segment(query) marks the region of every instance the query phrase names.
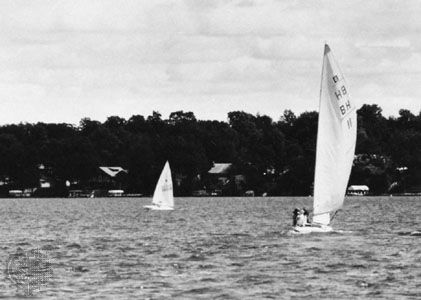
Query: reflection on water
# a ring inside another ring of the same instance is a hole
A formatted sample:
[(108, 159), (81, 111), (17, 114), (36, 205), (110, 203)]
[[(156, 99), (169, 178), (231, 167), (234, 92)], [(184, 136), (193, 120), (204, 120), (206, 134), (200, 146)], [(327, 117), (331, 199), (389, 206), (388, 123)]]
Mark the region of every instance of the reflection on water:
[[(0, 260), (5, 263), (9, 255), (20, 249), (25, 250), (39, 248), (47, 252), (52, 262), (53, 278), (36, 296), (53, 299), (164, 299), (168, 298), (189, 299), (240, 299), (319, 298), (352, 299), (357, 298), (396, 299), (416, 299), (421, 288), (421, 258), (420, 235), (412, 234), (421, 231), (421, 201), (414, 197), (349, 198), (333, 224), (340, 231), (329, 234), (293, 235), (288, 233), (294, 206), (311, 206), (311, 198), (280, 198), (176, 198), (176, 211), (143, 211), (142, 206), (151, 203), (148, 198), (66, 199), (0, 199), (1, 230)], [(4, 279), (0, 284), (0, 299), (16, 295), (16, 288)]]

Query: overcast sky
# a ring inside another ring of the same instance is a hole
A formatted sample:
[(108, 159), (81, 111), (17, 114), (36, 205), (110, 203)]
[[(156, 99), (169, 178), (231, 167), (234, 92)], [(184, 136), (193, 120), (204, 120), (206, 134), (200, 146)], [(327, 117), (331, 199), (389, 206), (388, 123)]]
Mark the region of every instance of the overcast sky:
[(46, 1), (0, 0), (0, 82), (1, 124), (23, 122), (64, 122), (78, 124), (82, 117), (104, 121), (110, 114), (128, 118), (135, 114), (149, 115), (156, 109), (166, 118), (170, 112), (178, 110), (193, 111), (198, 119), (226, 120), (228, 111), (242, 110), (252, 113), (266, 114), (278, 120), (286, 108), (299, 113), (308, 110), (317, 110), (324, 41), (328, 42), (348, 82), (350, 93), (358, 108), (365, 103), (377, 103), (382, 107), (385, 115), (397, 115), (400, 108), (407, 108), (417, 115), (421, 108), (421, 1), (346, 1), (204, 0), (171, 0), (120, 1), (116, 0)]

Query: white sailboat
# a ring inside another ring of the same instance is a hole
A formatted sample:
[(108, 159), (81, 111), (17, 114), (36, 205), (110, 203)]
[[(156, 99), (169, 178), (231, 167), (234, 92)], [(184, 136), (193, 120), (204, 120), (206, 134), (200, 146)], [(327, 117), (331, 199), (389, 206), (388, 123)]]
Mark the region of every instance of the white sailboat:
[(355, 107), (351, 101), (348, 92), (348, 87), (328, 45), (326, 43), (324, 51), (319, 110), (317, 144), (314, 188), (313, 221), (311, 225), (302, 227), (297, 226), (293, 228), (294, 232), (299, 233), (324, 232), (332, 231), (332, 227), (328, 226), (338, 210), (342, 207), (354, 157), (357, 130), (357, 119)]
[(168, 161), (167, 161), (162, 171), (156, 186), (153, 197), (152, 205), (147, 205), (143, 208), (154, 210), (174, 210), (174, 204), (173, 187), (170, 167)]

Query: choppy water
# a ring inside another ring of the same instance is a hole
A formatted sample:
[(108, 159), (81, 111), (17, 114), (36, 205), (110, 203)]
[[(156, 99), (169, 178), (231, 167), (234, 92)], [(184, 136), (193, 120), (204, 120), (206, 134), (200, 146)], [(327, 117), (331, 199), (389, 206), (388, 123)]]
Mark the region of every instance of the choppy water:
[[(28, 250), (38, 247), (48, 253), (53, 263), (53, 278), (41, 291), (34, 294), (37, 299), (280, 299), (290, 298), (301, 299), (416, 299), (421, 293), (421, 236), (409, 234), (421, 230), (421, 197), (348, 198), (344, 209), (335, 220), (334, 227), (345, 232), (327, 234), (293, 235), (288, 233), (294, 206), (311, 206), (311, 198), (280, 198), (176, 198), (177, 209), (173, 211), (143, 211), (142, 206), (151, 202), (148, 198), (67, 199), (0, 199), (0, 260), (4, 266), (9, 256), (19, 249)], [(0, 298), (18, 297), (16, 288), (4, 275), (0, 283)]]

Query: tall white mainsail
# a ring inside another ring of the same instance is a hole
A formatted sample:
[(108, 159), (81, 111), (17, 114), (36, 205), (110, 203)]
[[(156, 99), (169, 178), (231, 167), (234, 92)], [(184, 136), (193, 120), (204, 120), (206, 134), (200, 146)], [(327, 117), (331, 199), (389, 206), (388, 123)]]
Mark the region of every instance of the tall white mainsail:
[(320, 98), (318, 125), (317, 147), (314, 186), (313, 222), (321, 224), (329, 225), (332, 214), (342, 207), (343, 201), (351, 170), (355, 151), (357, 122), (356, 111), (355, 107), (350, 99), (347, 86), (344, 78), (338, 66), (328, 45), (326, 43), (324, 53)]
[(152, 202), (153, 205), (161, 209), (173, 209), (174, 205), (173, 188), (171, 173), (170, 167), (168, 161), (167, 161), (160, 176), (155, 189)]

